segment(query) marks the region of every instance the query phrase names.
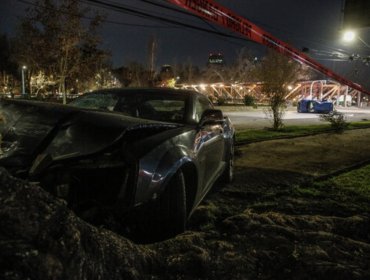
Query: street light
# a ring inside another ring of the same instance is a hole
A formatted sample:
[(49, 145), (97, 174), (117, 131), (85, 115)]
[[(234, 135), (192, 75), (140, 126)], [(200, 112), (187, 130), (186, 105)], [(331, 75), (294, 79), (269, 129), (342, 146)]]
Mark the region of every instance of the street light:
[(350, 42), (354, 41), (355, 37), (356, 39), (356, 34), (355, 32), (351, 30), (348, 30), (344, 32), (343, 35), (343, 40), (346, 42)]
[(25, 97), (25, 73), (24, 73), (27, 68), (26, 66), (22, 66), (22, 96)]
[(366, 47), (370, 48), (370, 45), (365, 42), (360, 36), (358, 36), (356, 32), (352, 30), (347, 30), (343, 32), (343, 40), (346, 42), (352, 42), (356, 39), (357, 39), (363, 43)]

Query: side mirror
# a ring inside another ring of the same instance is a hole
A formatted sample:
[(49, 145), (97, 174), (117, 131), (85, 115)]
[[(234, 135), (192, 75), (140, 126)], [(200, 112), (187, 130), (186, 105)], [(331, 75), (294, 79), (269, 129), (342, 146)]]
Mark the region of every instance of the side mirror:
[(199, 122), (199, 126), (202, 127), (208, 125), (213, 125), (222, 124), (224, 123), (224, 119), (223, 114), (221, 110), (213, 109), (208, 109), (204, 111)]

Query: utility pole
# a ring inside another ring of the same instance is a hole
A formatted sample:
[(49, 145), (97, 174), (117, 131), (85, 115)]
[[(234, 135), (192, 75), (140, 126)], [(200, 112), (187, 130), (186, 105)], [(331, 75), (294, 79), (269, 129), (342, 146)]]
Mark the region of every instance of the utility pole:
[(27, 68), (26, 66), (22, 66), (22, 72), (21, 70), (22, 76), (22, 97), (25, 97), (26, 93), (25, 92), (25, 73), (24, 73)]
[(148, 46), (148, 50), (149, 68), (149, 81), (152, 83), (154, 81), (155, 65), (155, 59), (157, 47), (157, 39), (154, 37), (152, 37), (149, 42)]

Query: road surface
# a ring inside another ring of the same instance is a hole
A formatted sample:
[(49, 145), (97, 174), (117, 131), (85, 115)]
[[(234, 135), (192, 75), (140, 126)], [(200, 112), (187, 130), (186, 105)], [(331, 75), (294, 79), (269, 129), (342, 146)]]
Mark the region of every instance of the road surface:
[[(252, 109), (249, 111), (231, 111), (233, 112), (224, 111), (225, 115), (229, 116), (229, 117), (236, 128), (257, 128), (270, 127), (272, 123), (272, 119), (267, 113), (266, 109)], [(318, 124), (323, 123), (319, 118), (319, 114), (309, 113), (297, 113), (295, 108), (292, 107), (287, 109), (283, 118), (286, 125), (301, 125)], [(370, 108), (364, 108), (350, 107), (348, 108), (336, 108), (337, 111), (343, 113), (345, 116), (347, 121), (350, 122), (366, 120), (370, 120)]]

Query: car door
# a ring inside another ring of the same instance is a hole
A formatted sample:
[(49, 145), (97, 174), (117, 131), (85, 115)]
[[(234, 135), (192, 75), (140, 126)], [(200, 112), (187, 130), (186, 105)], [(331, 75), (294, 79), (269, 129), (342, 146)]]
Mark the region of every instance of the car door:
[[(199, 178), (201, 180), (200, 185), (202, 187), (202, 191), (206, 191), (212, 185), (210, 185), (215, 179), (223, 165), (224, 143), (222, 125), (206, 125), (198, 128), (195, 138), (195, 147), (200, 171)], [(204, 111), (213, 108), (212, 104), (210, 103), (208, 99), (199, 95), (195, 101), (195, 120), (199, 122)]]

